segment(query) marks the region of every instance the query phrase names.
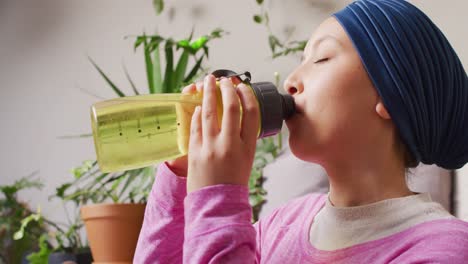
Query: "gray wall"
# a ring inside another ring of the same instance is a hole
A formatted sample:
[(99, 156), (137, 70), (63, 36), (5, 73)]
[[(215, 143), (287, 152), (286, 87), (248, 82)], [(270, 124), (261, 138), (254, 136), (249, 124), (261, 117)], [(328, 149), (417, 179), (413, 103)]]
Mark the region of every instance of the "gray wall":
[[(95, 155), (91, 139), (58, 139), (59, 136), (90, 132), (89, 106), (98, 99), (80, 90), (85, 89), (103, 98), (109, 98), (114, 96), (86, 59), (86, 55), (93, 57), (117, 83), (127, 87), (121, 65), (124, 61), (138, 86), (144, 91), (146, 82), (141, 53), (133, 54), (132, 41), (123, 39), (124, 35), (138, 34), (144, 30), (151, 33), (157, 28), (158, 32), (178, 38), (188, 36), (195, 18), (197, 35), (206, 33), (219, 26), (231, 32), (227, 38), (213, 42), (209, 64), (214, 69), (221, 67), (252, 71), (256, 80), (272, 80), (274, 71), (280, 72), (283, 78), (299, 62), (298, 57), (282, 58), (271, 62), (264, 28), (253, 23), (251, 18), (257, 7), (254, 0), (234, 1), (221, 0), (215, 1), (202, 0), (194, 1), (166, 1), (168, 6), (176, 7), (175, 19), (170, 23), (166, 16), (156, 18), (150, 1), (106, 0), (97, 1), (85, 0), (44, 0), (40, 1), (0, 0), (0, 106), (1, 128), (0, 184), (10, 183), (20, 177), (39, 169), (39, 175), (47, 184), (43, 191), (28, 191), (22, 197), (34, 206), (41, 205), (45, 214), (53, 218), (63, 218), (62, 211), (57, 201), (48, 201), (47, 197), (61, 183), (70, 179), (69, 169), (85, 159), (93, 159)], [(272, 0), (267, 3), (271, 10), (272, 27), (275, 32), (282, 33), (285, 25), (294, 25), (298, 27), (292, 38), (307, 39), (317, 25), (330, 14), (344, 6), (348, 1), (305, 0), (301, 1), (286, 1)], [(468, 51), (465, 47), (468, 36), (466, 13), (468, 2), (460, 0), (456, 1), (419, 0), (413, 2), (427, 13), (445, 33), (466, 66), (468, 62)], [(459, 216), (468, 220), (468, 169), (460, 170), (459, 185)]]

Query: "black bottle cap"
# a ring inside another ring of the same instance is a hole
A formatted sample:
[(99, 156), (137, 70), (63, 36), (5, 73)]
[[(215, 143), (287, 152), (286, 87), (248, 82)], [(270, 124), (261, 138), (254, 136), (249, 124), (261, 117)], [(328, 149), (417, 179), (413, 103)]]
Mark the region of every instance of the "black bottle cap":
[(251, 86), (254, 91), (259, 103), (261, 118), (261, 130), (259, 136), (261, 138), (271, 136), (279, 133), (282, 127), (283, 121), (291, 116), (295, 111), (295, 105), (292, 96), (280, 94), (274, 84), (270, 82), (260, 82), (256, 83), (252, 83)]
[[(238, 74), (234, 71), (223, 69), (214, 71), (212, 74), (217, 78), (223, 77), (231, 77), (236, 76), (243, 82), (251, 86), (259, 104), (261, 119), (261, 124), (259, 138), (271, 136), (277, 134), (281, 131), (283, 120), (285, 120), (292, 116), (296, 111), (293, 97), (288, 94), (280, 94), (276, 86), (270, 82), (263, 82), (251, 83), (251, 76), (249, 72)], [(239, 78), (244, 75), (244, 79)]]
[(283, 119), (286, 120), (290, 118), (296, 111), (295, 104), (295, 102), (292, 96), (288, 94), (281, 94), (282, 98), (283, 108)]

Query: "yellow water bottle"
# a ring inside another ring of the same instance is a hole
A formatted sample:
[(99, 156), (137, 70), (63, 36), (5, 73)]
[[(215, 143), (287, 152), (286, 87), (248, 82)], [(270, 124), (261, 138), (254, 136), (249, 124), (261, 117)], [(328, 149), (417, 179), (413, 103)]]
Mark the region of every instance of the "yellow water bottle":
[[(187, 154), (190, 130), (191, 117), (196, 106), (201, 105), (203, 95), (199, 93), (191, 94), (169, 94), (165, 93), (124, 97), (98, 102), (91, 107), (91, 113), (92, 129), (98, 163), (102, 172), (112, 172), (139, 168), (152, 165), (158, 162), (179, 157)], [(228, 77), (245, 75), (245, 79), (241, 80), (252, 89), (258, 101), (261, 115), (260, 121), (259, 138), (265, 137), (277, 134), (281, 129), (283, 121), (291, 116), (295, 111), (294, 100), (290, 95), (280, 94), (274, 84), (268, 82), (250, 83), (250, 73), (237, 74), (229, 70), (218, 70), (212, 73), (215, 77), (219, 78), (223, 76)], [(218, 88), (218, 115), (220, 123), (222, 116), (222, 102), (220, 92)]]

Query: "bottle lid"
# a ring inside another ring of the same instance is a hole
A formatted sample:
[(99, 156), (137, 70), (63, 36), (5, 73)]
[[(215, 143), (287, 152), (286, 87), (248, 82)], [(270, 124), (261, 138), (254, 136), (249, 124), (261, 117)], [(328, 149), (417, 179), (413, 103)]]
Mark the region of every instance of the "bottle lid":
[[(230, 70), (221, 69), (215, 71), (212, 73), (216, 78), (225, 77), (238, 77), (243, 82), (251, 86), (259, 104), (261, 119), (259, 139), (260, 138), (271, 136), (277, 134), (281, 131), (283, 120), (285, 120), (292, 116), (295, 112), (295, 105), (293, 97), (288, 94), (280, 94), (276, 86), (270, 82), (263, 82), (251, 83), (251, 75), (248, 71), (241, 74), (238, 74)], [(244, 79), (240, 78), (244, 75)]]
[(282, 127), (283, 121), (291, 116), (295, 111), (294, 101), (292, 97), (293, 96), (280, 94), (274, 84), (270, 82), (260, 82), (256, 83), (252, 83), (251, 86), (253, 89), (258, 100), (261, 114), (261, 131), (259, 137), (261, 138), (271, 136), (279, 133)]

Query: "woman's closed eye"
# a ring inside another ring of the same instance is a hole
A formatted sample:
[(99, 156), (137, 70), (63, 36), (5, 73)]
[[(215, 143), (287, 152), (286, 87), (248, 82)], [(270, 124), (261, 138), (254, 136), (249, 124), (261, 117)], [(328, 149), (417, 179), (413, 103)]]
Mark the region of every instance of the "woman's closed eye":
[(325, 62), (329, 60), (329, 58), (324, 58), (320, 59), (314, 62), (314, 63), (318, 64), (316, 63), (321, 63)]

